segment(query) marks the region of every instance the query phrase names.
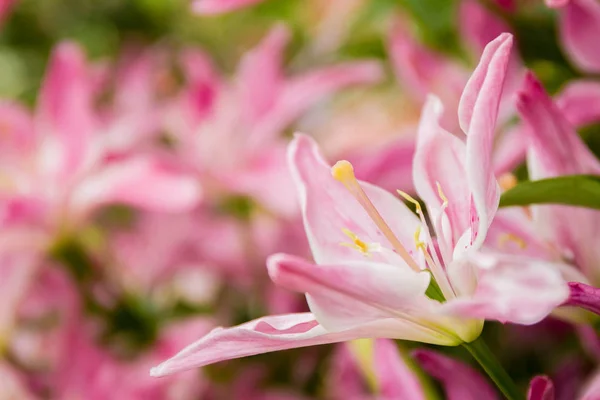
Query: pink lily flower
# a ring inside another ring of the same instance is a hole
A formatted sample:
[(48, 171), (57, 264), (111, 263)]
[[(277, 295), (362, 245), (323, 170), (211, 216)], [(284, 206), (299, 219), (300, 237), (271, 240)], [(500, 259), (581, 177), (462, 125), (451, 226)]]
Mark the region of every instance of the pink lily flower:
[(554, 1), (546, 0), (549, 7), (559, 8), (559, 26), (560, 40), (565, 51), (571, 58), (578, 68), (589, 73), (600, 73), (600, 53), (596, 41), (600, 34), (600, 4), (594, 0), (562, 0)]
[[(595, 237), (599, 222), (600, 213), (593, 210), (563, 206), (531, 206), (529, 211), (518, 209), (505, 210), (496, 218), (487, 244), (519, 254), (525, 254), (536, 259), (557, 261), (565, 280), (587, 284), (600, 282), (600, 273), (595, 265), (598, 254), (597, 246), (589, 240)], [(526, 131), (529, 141), (528, 164), (531, 180), (574, 174), (600, 174), (600, 163), (582, 141), (575, 130), (544, 90), (542, 86), (533, 75), (529, 73), (519, 94), (517, 106), (527, 127)], [(577, 297), (572, 286), (571, 291), (572, 295), (571, 302)]]
[[(482, 245), (498, 205), (499, 189), (491, 168), (489, 155), (512, 38), (505, 33), (489, 44), (465, 89), (459, 109), (459, 121), (467, 134), (465, 142), (440, 128), (441, 105), (435, 97), (428, 101), (423, 113), (415, 162), (415, 182), (418, 192), (428, 206), (438, 235), (439, 255), (421, 211), (416, 217), (399, 199), (378, 187), (356, 180), (351, 164), (343, 160), (331, 168), (323, 159), (315, 142), (305, 136), (297, 136), (290, 145), (288, 155), (300, 200), (306, 232), (316, 264), (290, 255), (278, 254), (269, 258), (267, 265), (272, 280), (278, 285), (299, 293), (305, 293), (311, 312), (266, 317), (231, 328), (218, 328), (151, 371), (152, 375), (159, 376), (228, 359), (290, 348), (345, 341), (360, 338), (395, 338), (451, 346), (474, 340), (480, 335), (484, 318), (528, 324), (537, 322), (568, 297), (568, 288), (557, 271), (540, 262), (530, 263), (524, 271), (518, 260), (508, 258), (477, 260), (476, 250)], [(447, 302), (436, 301), (426, 294), (433, 278)], [(533, 283), (537, 286), (536, 298), (514, 295), (527, 292)]]

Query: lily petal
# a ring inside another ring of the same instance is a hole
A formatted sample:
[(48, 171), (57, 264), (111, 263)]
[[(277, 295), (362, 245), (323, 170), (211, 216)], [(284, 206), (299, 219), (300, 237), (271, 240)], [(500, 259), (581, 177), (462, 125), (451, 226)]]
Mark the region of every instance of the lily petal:
[(569, 282), (568, 284), (570, 291), (569, 297), (565, 304), (566, 305), (577, 306), (600, 315), (600, 289), (578, 282)]
[(492, 12), (478, 2), (471, 0), (465, 0), (460, 2), (460, 27), (462, 36), (471, 47), (475, 49), (478, 56), (483, 51), (486, 45), (494, 40), (499, 35), (505, 32), (510, 32), (510, 28), (503, 20), (499, 18)]
[(400, 399), (423, 400), (426, 398), (419, 380), (414, 372), (413, 372), (402, 358), (394, 341), (386, 339), (379, 339), (374, 342), (374, 368), (378, 383), (379, 393), (382, 399)]
[(271, 29), (258, 46), (246, 54), (241, 62), (236, 76), (237, 84), (240, 90), (241, 106), (247, 125), (251, 126), (261, 117), (268, 113), (273, 106), (279, 93), (283, 88), (283, 74), (282, 67), (284, 50), (289, 40), (290, 33), (285, 25), (280, 24)]
[(449, 400), (468, 400), (491, 399), (498, 399), (497, 394), (481, 375), (472, 368), (453, 359), (436, 352), (428, 350), (416, 350), (413, 354), (413, 356), (425, 371), (430, 375), (440, 381)]
[(494, 129), (504, 81), (512, 47), (513, 37), (508, 33), (503, 33), (486, 45), (478, 65), (465, 86), (458, 109), (460, 127), (467, 135), (475, 134), (481, 137), (492, 137), (489, 131)]
[(587, 72), (596, 73), (600, 72), (600, 53), (598, 50), (597, 40), (600, 35), (600, 4), (594, 0), (571, 0), (560, 10), (559, 25), (560, 39), (565, 50), (578, 67)]
[(546, 317), (552, 310), (565, 302), (569, 297), (569, 289), (560, 272), (558, 267), (554, 264), (533, 259), (527, 259), (520, 256), (509, 256), (501, 254), (479, 253), (470, 255), (466, 258), (455, 262), (449, 266), (449, 274), (451, 278), (456, 270), (464, 263), (471, 264), (476, 267), (477, 275), (477, 284), (475, 292), (470, 297), (464, 296), (451, 300), (444, 304), (446, 311), (467, 317), (489, 319), (528, 325), (536, 323)]
[(80, 185), (76, 188), (72, 198), (72, 204), (79, 216), (87, 215), (98, 207), (109, 204), (119, 203), (150, 210), (166, 212), (181, 212), (191, 210), (198, 202), (201, 195), (200, 187), (194, 178), (183, 173), (175, 170), (165, 163), (146, 157), (137, 157), (131, 159), (110, 164), (95, 174), (90, 176)]
[[(527, 126), (527, 131), (530, 141), (530, 147), (528, 157), (528, 169), (532, 179), (537, 179), (574, 174), (600, 174), (600, 163), (583, 142), (577, 133), (545, 92), (541, 84), (533, 75), (529, 73), (518, 98), (517, 107)], [(594, 266), (599, 248), (588, 241), (596, 235), (600, 228), (600, 215), (597, 211), (563, 206), (537, 206), (533, 208), (534, 218), (539, 231), (554, 243), (558, 244), (559, 250), (565, 253), (593, 281), (599, 277)]]
[(579, 80), (568, 84), (560, 93), (556, 99), (556, 104), (562, 111), (566, 119), (575, 127), (580, 127), (600, 121), (600, 82), (583, 80)]
[(324, 99), (342, 89), (350, 86), (376, 83), (381, 80), (383, 74), (380, 64), (374, 61), (363, 61), (324, 67), (287, 80), (282, 88), (279, 96), (267, 115), (254, 127), (250, 133), (251, 146), (258, 146), (266, 140), (276, 136), (310, 107), (319, 101)]
[(532, 178), (537, 179), (561, 175), (589, 173), (600, 173), (600, 164), (581, 140), (571, 125), (564, 117), (561, 112), (544, 90), (541, 84), (532, 73), (529, 73), (518, 96), (517, 105), (518, 110), (528, 127), (527, 131), (530, 137), (533, 156), (535, 160), (534, 165), (529, 165)]
[(526, 158), (527, 144), (525, 129), (522, 125), (518, 125), (506, 131), (505, 131), (496, 144), (494, 150), (493, 155), (494, 174), (497, 176), (514, 171)]
[(363, 262), (346, 262), (340, 265), (316, 265), (297, 257), (281, 254), (270, 256), (267, 262), (270, 277), (278, 285), (297, 292), (306, 293), (310, 308), (322, 325), (330, 331), (340, 331), (373, 320), (396, 317), (401, 314), (414, 312), (426, 314), (427, 304), (425, 293), (430, 281), (430, 275), (426, 272), (416, 273), (407, 267), (402, 269), (388, 264)]
[[(310, 313), (291, 314), (265, 317), (231, 328), (217, 328), (196, 342), (188, 346), (173, 357), (154, 368), (150, 372), (152, 376), (163, 376), (188, 369), (200, 367), (220, 361), (287, 349), (339, 342), (369, 337), (378, 337), (378, 331), (368, 325), (345, 331), (332, 333), (324, 329)], [(379, 331), (383, 338), (390, 330)]]
[(59, 45), (53, 52), (45, 79), (42, 86), (38, 102), (37, 121), (38, 127), (45, 137), (44, 148), (42, 159), (46, 172), (72, 174), (78, 170), (88, 153), (89, 142), (94, 131), (95, 122), (92, 112), (92, 81), (89, 77), (89, 72), (83, 52), (76, 44), (67, 42)]
[(536, 376), (531, 380), (527, 396), (527, 400), (554, 400), (555, 396), (554, 391), (554, 386), (551, 380), (546, 376)]
[[(388, 249), (392, 247), (357, 201), (342, 184), (334, 179), (331, 174), (331, 168), (323, 158), (316, 143), (306, 135), (296, 135), (288, 148), (288, 161), (297, 190), (307, 236), (316, 262), (320, 264), (336, 263), (346, 260), (362, 260), (365, 256), (355, 249), (340, 245), (350, 241), (341, 229), (349, 229), (366, 243), (377, 243)], [(408, 249), (415, 249), (413, 235), (420, 223), (417, 217), (398, 199), (389, 193), (375, 186), (362, 182), (361, 186), (400, 242)], [(371, 252), (369, 258), (373, 261), (387, 261), (395, 263), (402, 262), (399, 256), (390, 251)]]
[(493, 218), (498, 206), (500, 191), (493, 172), (491, 156), (497, 117), (512, 46), (512, 34), (501, 34), (498, 38), (488, 44), (485, 49), (478, 66), (472, 75), (464, 90), (459, 107), (459, 120), (463, 131), (467, 134), (466, 149), (466, 170), (467, 178), (477, 216), (476, 220), (471, 219), (471, 227), (475, 247), (483, 243), (488, 228)]
[(424, 105), (419, 126), (416, 151), (413, 161), (413, 173), (414, 185), (419, 196), (425, 203), (429, 211), (440, 211), (443, 201), (438, 191), (438, 183), (448, 201), (445, 213), (448, 217), (452, 232), (452, 240), (448, 245), (451, 250), (458, 239), (469, 227), (469, 206), (470, 202), (469, 189), (464, 178), (466, 173), (464, 164), (466, 148), (464, 144), (460, 139), (443, 129), (439, 124), (444, 110), (441, 101), (434, 96), (430, 96)]
[(0, 347), (4, 346), (8, 336), (12, 330), (19, 306), (21, 302), (27, 295), (27, 291), (35, 275), (42, 260), (42, 256), (40, 251), (29, 248), (18, 251), (2, 249), (2, 254), (0, 254), (0, 289), (3, 294), (3, 300), (0, 306)]

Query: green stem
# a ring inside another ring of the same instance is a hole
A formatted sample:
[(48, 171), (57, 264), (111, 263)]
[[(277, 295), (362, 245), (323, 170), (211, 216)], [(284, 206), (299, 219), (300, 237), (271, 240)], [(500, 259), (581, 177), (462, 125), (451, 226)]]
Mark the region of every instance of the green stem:
[(519, 391), (512, 379), (500, 364), (485, 343), (481, 337), (470, 343), (464, 343), (463, 345), (481, 366), (507, 399), (512, 400), (521, 400), (524, 398), (523, 394)]

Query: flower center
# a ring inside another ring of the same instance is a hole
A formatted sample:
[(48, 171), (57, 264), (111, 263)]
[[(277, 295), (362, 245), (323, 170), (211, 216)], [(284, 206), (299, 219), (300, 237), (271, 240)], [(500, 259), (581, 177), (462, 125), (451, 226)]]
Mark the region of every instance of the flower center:
[[(356, 178), (352, 164), (345, 160), (340, 160), (332, 167), (331, 171), (333, 178), (342, 183), (346, 188), (356, 199), (391, 245), (396, 253), (416, 272), (422, 271), (418, 263), (413, 259), (374, 206)], [(428, 252), (428, 243), (432, 242), (420, 203), (405, 192), (397, 191), (401, 196), (415, 205), (417, 214), (421, 220), (421, 224), (415, 233), (415, 245), (422, 253), (434, 279), (439, 285), (446, 298), (456, 297), (434, 248), (430, 244)], [(345, 234), (352, 239), (354, 243), (342, 243), (342, 245), (354, 248), (367, 256), (371, 246), (379, 244), (368, 244), (362, 241), (352, 232), (344, 230)], [(444, 203), (443, 210), (447, 205), (448, 201), (438, 184), (438, 193)], [(423, 230), (425, 241), (420, 239)]]
[(355, 176), (353, 167), (351, 163), (345, 160), (340, 160), (331, 169), (332, 177), (342, 183), (355, 198), (367, 213), (371, 219), (386, 238), (392, 246), (396, 253), (417, 273), (421, 270), (418, 264), (414, 261), (400, 241), (397, 238), (387, 223), (383, 219), (360, 185)]

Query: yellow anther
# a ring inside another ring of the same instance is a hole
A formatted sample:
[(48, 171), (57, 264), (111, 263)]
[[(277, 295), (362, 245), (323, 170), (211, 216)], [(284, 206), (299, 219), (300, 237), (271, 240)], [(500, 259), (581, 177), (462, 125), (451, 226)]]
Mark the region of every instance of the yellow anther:
[(421, 241), (420, 238), (422, 227), (419, 225), (416, 230), (414, 234), (414, 239), (416, 248), (419, 250), (426, 251), (426, 246), (425, 242)]
[(448, 204), (448, 199), (444, 193), (439, 182), (436, 182), (437, 189), (438, 193), (438, 195), (443, 202), (443, 204), (444, 206)]
[(517, 185), (518, 181), (515, 175), (511, 173), (506, 173), (501, 175), (498, 179), (498, 183), (500, 187), (503, 191), (506, 191), (512, 188)]
[(331, 169), (331, 173), (334, 178), (335, 179), (343, 184), (351, 191), (355, 190), (358, 183), (355, 176), (353, 167), (351, 163), (345, 160), (339, 160)]
[(512, 233), (505, 233), (500, 236), (498, 240), (498, 244), (500, 248), (504, 248), (508, 242), (512, 242), (516, 243), (519, 247), (520, 249), (524, 249), (528, 246), (525, 240), (517, 235)]
[(417, 214), (422, 214), (422, 209), (420, 203), (415, 199), (407, 193), (400, 190), (397, 190), (397, 193), (401, 196), (406, 200), (415, 205)]
[(354, 233), (348, 229), (342, 228), (343, 233), (351, 239), (353, 243), (344, 242), (340, 243), (340, 245), (358, 250), (362, 254), (366, 256), (370, 256), (370, 251), (377, 245), (372, 245), (368, 244), (363, 241)]

